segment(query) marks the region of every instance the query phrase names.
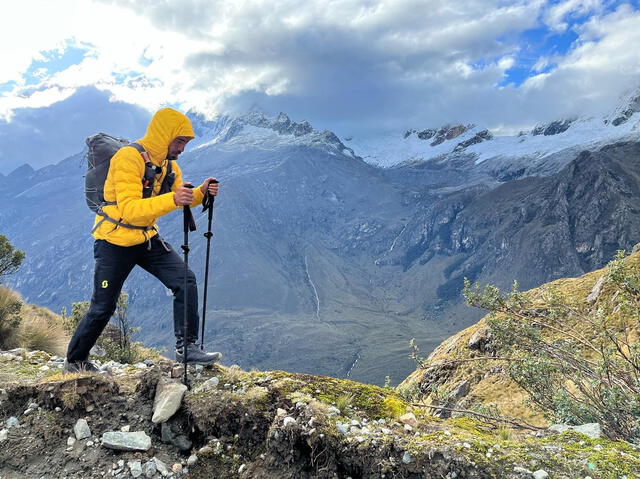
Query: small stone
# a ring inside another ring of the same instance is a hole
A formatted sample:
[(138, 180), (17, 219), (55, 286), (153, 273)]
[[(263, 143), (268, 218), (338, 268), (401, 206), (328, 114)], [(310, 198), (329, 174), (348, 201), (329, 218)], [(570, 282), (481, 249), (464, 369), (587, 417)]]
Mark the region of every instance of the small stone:
[(184, 370), (183, 366), (174, 366), (171, 371), (171, 378), (180, 378)]
[(124, 460), (119, 460), (117, 463), (118, 468), (123, 468), (125, 463)]
[(408, 432), (411, 432), (413, 429), (411, 425), (407, 424), (404, 425), (404, 430)]
[(246, 464), (243, 464), (239, 467), (238, 472), (240, 474), (242, 474), (246, 468)]
[(284, 418), (283, 423), (285, 427), (292, 424), (296, 424), (296, 422), (295, 418), (288, 416)]
[(87, 405), (86, 410), (88, 412), (92, 412), (94, 410), (94, 406), (92, 405)]
[(402, 462), (405, 464), (408, 464), (412, 462), (413, 460), (413, 458), (410, 452), (409, 451), (405, 451), (402, 458)]
[(67, 438), (67, 446), (73, 446), (75, 444), (76, 440), (76, 438), (71, 436)]
[(196, 464), (198, 459), (197, 455), (193, 454), (187, 459), (187, 465), (191, 467), (192, 466)]
[(8, 431), (7, 429), (4, 429), (0, 430), (0, 442), (3, 442), (7, 440), (8, 438)]
[(341, 413), (341, 412), (337, 407), (333, 406), (331, 406), (330, 408), (329, 406), (328, 413), (331, 417), (332, 416), (340, 415)]
[(178, 463), (174, 463), (171, 469), (175, 474), (180, 474), (183, 472), (183, 468), (182, 464)]
[(165, 477), (169, 475), (169, 470), (165, 463), (156, 457), (153, 457), (152, 460), (154, 463), (158, 472), (163, 476), (165, 476)]
[(90, 429), (86, 420), (81, 418), (76, 423), (73, 429), (75, 436), (77, 440), (81, 440), (90, 437), (91, 433)]
[(130, 425), (126, 425), (120, 428), (121, 432), (130, 432)]
[(155, 462), (151, 460), (147, 462), (142, 466), (142, 471), (146, 478), (152, 478), (156, 473), (157, 472), (157, 468)]
[(287, 412), (286, 410), (281, 408), (277, 408), (277, 416), (286, 416)]
[(536, 479), (545, 479), (549, 477), (549, 474), (544, 470), (540, 469), (534, 472), (533, 473), (533, 478)]
[(61, 412), (63, 410), (59, 407), (55, 407), (55, 411), (57, 412)]
[(416, 416), (412, 413), (408, 413), (401, 416), (400, 416), (399, 420), (403, 423), (409, 425), (413, 427), (417, 426), (417, 420)]
[(212, 377), (198, 386), (196, 390), (198, 391), (215, 389), (219, 385), (219, 381), (220, 382), (218, 377)]
[(344, 435), (347, 435), (349, 431), (348, 425), (342, 423), (338, 421), (337, 423), (336, 421), (336, 427), (339, 432)]
[(469, 443), (465, 442), (461, 445), (465, 448), (469, 449), (471, 447)]
[(532, 471), (529, 470), (523, 467), (517, 466), (513, 468), (514, 472), (519, 473), (531, 475), (533, 474)]
[(141, 476), (143, 472), (142, 470), (142, 466), (141, 461), (130, 461), (127, 463), (130, 470), (131, 474), (134, 478)]
[(363, 436), (356, 436), (356, 440), (360, 443), (364, 442), (367, 439)]
[(384, 434), (388, 434), (387, 435), (392, 433), (392, 431), (390, 429), (386, 428), (382, 427), (384, 428), (381, 428), (381, 432)]
[(86, 447), (90, 447), (94, 445), (94, 441), (90, 441), (92, 440), (88, 441), (87, 441), (86, 445), (88, 446)]
[(603, 446), (599, 444), (597, 444), (594, 446), (594, 450), (599, 451), (601, 451), (603, 448)]
[(205, 445), (198, 450), (198, 454), (205, 455), (203, 454), (208, 454), (212, 452), (213, 452), (213, 448), (211, 446), (207, 445)]
[(204, 370), (204, 366), (199, 364), (195, 365), (195, 371), (198, 373), (202, 372)]
[(107, 448), (118, 450), (131, 451), (148, 451), (151, 447), (151, 439), (144, 431), (130, 432), (122, 432), (112, 431), (110, 432), (105, 432), (102, 436), (102, 445)]

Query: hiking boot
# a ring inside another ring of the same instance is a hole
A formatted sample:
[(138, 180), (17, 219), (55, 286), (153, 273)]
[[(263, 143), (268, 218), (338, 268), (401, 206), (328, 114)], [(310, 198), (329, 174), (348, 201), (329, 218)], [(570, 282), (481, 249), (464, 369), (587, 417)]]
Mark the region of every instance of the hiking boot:
[(65, 358), (62, 371), (65, 373), (71, 373), (94, 372), (99, 372), (99, 369), (91, 362), (87, 360), (79, 361), (74, 361), (70, 362)]
[[(194, 364), (207, 365), (218, 361), (222, 358), (222, 354), (219, 352), (215, 352), (209, 353), (202, 350), (194, 343), (187, 343), (187, 364)], [(183, 348), (178, 346), (175, 350), (175, 356), (176, 362), (182, 363), (184, 360)]]

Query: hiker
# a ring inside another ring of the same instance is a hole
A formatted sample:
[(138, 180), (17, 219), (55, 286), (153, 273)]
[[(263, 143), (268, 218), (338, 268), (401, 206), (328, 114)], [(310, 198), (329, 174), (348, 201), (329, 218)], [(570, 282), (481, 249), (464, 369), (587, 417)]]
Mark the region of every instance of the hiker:
[[(185, 285), (185, 262), (157, 232), (156, 218), (186, 206), (193, 207), (201, 203), (207, 191), (210, 195), (217, 196), (219, 186), (215, 178), (207, 178), (198, 188), (186, 187), (183, 183), (181, 171), (176, 161), (194, 135), (190, 120), (180, 112), (166, 107), (156, 112), (148, 126), (145, 136), (134, 145), (120, 148), (112, 158), (104, 185), (104, 202), (95, 218), (93, 234), (95, 264), (93, 293), (88, 311), (78, 325), (69, 344), (64, 368), (65, 372), (94, 371), (98, 369), (88, 360), (89, 353), (114, 312), (124, 282), (134, 266), (138, 265), (156, 277), (173, 292), (173, 317), (176, 340), (175, 359), (182, 363), (186, 347), (187, 362), (193, 364), (211, 364), (223, 356), (218, 352), (208, 353), (197, 347), (199, 317), (196, 278), (190, 269), (187, 274), (187, 338), (184, 337)], [(155, 168), (155, 178), (150, 187), (145, 170)], [(143, 192), (145, 187), (153, 188), (146, 196)]]

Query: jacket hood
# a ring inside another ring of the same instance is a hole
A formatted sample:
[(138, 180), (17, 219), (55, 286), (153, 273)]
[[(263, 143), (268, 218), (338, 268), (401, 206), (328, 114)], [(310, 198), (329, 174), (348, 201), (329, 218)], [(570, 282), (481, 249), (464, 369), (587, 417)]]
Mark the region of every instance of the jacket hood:
[(153, 163), (160, 164), (166, 159), (169, 144), (178, 136), (182, 136), (194, 138), (195, 136), (190, 120), (183, 114), (171, 108), (164, 108), (155, 113), (149, 124), (145, 136), (139, 142), (142, 144), (149, 154)]

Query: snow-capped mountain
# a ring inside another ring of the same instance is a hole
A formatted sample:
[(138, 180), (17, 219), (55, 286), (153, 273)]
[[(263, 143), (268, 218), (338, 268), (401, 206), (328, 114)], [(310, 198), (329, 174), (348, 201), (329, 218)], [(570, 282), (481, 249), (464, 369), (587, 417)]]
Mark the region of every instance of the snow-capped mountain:
[(191, 121), (198, 138), (194, 140), (192, 149), (205, 148), (209, 146), (214, 146), (220, 150), (236, 152), (254, 148), (265, 150), (273, 150), (286, 146), (306, 146), (319, 149), (333, 155), (343, 155), (356, 158), (352, 149), (344, 145), (334, 133), (328, 130), (320, 132), (314, 129), (309, 122), (305, 120), (298, 122), (293, 121), (284, 113), (280, 113), (274, 118), (270, 118), (262, 111), (252, 111), (245, 115), (234, 117), (224, 115), (213, 121), (208, 121), (202, 116), (192, 112), (187, 114)]
[[(471, 169), (485, 163), (480, 169), (494, 172), (506, 168), (513, 171), (522, 170), (522, 177), (529, 173), (553, 173), (572, 159), (579, 150), (594, 149), (613, 142), (638, 139), (640, 131), (640, 88), (624, 97), (612, 113), (602, 118), (569, 118), (538, 125), (529, 131), (522, 131), (515, 135), (499, 135), (484, 127), (471, 124), (446, 125), (442, 127), (383, 134), (373, 137), (351, 137), (347, 143), (366, 162), (385, 167), (390, 167), (408, 163), (425, 162), (443, 163), (464, 161)], [(506, 179), (514, 179), (511, 174)]]

